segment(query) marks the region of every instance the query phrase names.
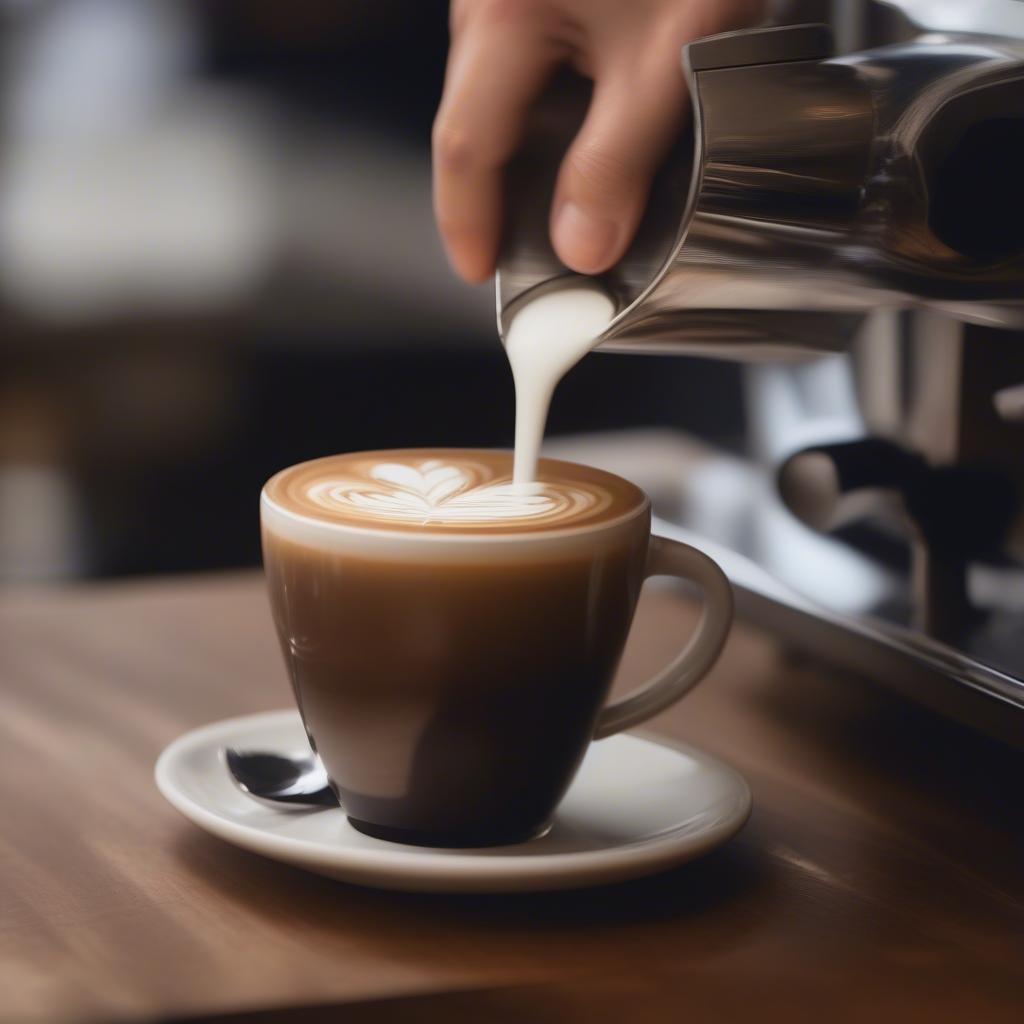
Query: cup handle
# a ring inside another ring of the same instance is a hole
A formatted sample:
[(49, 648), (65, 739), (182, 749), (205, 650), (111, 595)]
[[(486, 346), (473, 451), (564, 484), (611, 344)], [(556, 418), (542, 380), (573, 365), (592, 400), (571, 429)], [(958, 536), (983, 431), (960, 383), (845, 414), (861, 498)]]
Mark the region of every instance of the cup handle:
[(729, 631), (733, 614), (732, 589), (725, 574), (711, 558), (688, 545), (652, 534), (650, 540), (644, 579), (662, 575), (673, 576), (695, 582), (703, 591), (704, 605), (696, 630), (681, 653), (647, 683), (627, 697), (602, 709), (593, 734), (595, 739), (604, 738), (643, 722), (677, 701), (704, 677), (717, 660)]

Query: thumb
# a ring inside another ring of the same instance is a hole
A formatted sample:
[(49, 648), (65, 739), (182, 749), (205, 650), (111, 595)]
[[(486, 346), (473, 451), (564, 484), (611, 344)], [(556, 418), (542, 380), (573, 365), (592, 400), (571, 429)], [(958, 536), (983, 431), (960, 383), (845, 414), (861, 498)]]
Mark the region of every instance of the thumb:
[(636, 74), (624, 65), (613, 69), (597, 79), (589, 111), (561, 166), (551, 213), (551, 238), (556, 254), (568, 267), (580, 273), (593, 274), (606, 270), (622, 256), (632, 239), (644, 209), (651, 181), (681, 127), (686, 94), (684, 80), (674, 56)]

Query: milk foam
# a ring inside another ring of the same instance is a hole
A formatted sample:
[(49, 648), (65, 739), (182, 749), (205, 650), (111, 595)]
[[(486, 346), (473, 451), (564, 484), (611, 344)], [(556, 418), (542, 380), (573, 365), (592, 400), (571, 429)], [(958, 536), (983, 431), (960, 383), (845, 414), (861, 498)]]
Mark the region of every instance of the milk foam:
[(551, 400), (556, 386), (566, 372), (594, 347), (597, 340), (614, 317), (615, 308), (611, 298), (595, 284), (578, 279), (557, 290), (547, 291), (526, 303), (515, 316), (506, 334), (505, 346), (515, 382), (516, 406), (515, 450), (513, 481), (516, 487), (525, 492), (536, 479), (540, 449)]
[(604, 509), (610, 502), (610, 495), (599, 488), (583, 484), (545, 483), (523, 491), (507, 480), (494, 481), (487, 465), (470, 461), (429, 458), (399, 462), (375, 462), (345, 467), (344, 474), (331, 474), (306, 483), (302, 497), (316, 509), (351, 520), (364, 520), (425, 525), (484, 525), (502, 522), (524, 522), (554, 524)]

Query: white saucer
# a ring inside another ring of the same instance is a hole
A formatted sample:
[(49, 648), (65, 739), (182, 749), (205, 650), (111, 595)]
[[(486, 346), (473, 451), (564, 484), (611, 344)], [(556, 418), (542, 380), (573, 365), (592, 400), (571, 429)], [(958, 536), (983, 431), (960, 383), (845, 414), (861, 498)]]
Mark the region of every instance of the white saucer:
[(736, 833), (748, 818), (752, 799), (747, 784), (736, 771), (694, 748), (671, 746), (626, 733), (593, 743), (546, 836), (517, 845), (466, 851), (413, 847), (368, 837), (352, 828), (340, 807), (310, 811), (274, 811), (243, 795), (230, 780), (220, 751), (226, 746), (294, 752), (308, 749), (298, 714), (294, 710), (258, 714), (219, 722), (191, 731), (165, 748), (155, 767), (156, 785), (172, 805), (200, 828), (250, 851), (350, 883), (394, 890), (477, 893), (562, 889), (604, 884), (655, 873), (706, 853)]

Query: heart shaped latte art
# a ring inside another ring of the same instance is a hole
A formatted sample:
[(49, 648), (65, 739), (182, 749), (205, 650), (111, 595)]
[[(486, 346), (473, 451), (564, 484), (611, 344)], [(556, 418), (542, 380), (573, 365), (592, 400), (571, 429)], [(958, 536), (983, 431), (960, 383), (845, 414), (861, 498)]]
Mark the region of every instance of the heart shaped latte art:
[(364, 519), (421, 524), (484, 525), (502, 521), (550, 521), (573, 518), (596, 509), (602, 502), (601, 494), (576, 486), (542, 484), (533, 494), (514, 487), (510, 481), (490, 481), (485, 467), (468, 462), (457, 464), (436, 459), (429, 459), (414, 463), (379, 463), (371, 465), (364, 474), (315, 481), (306, 488), (306, 499), (322, 509), (352, 519)]

